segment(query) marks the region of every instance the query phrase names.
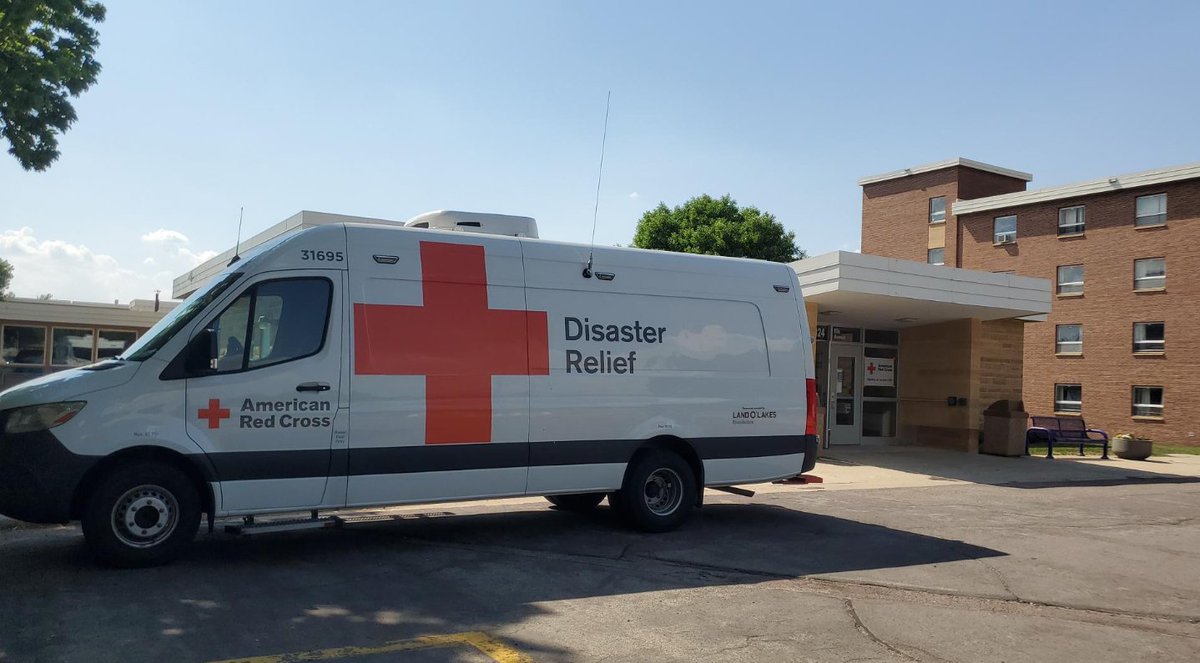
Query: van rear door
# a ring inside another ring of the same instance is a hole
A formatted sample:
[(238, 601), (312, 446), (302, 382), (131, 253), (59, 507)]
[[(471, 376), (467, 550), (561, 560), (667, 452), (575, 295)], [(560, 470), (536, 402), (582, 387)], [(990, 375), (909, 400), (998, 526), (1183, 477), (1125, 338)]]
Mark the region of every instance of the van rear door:
[(324, 498), (330, 470), (331, 444), (342, 384), (342, 272), (338, 270), (292, 270), (259, 274), (226, 300), (226, 305), (196, 332), (211, 335), (216, 354), (207, 370), (192, 372), (187, 379), (187, 433), (209, 454), (221, 484), (223, 512), (231, 512), (343, 505), (345, 494)]

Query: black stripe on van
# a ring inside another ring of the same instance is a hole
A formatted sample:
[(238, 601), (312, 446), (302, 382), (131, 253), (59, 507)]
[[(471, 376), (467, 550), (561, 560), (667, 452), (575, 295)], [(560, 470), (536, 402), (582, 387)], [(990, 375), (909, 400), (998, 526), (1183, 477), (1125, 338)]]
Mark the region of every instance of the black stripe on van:
[[(332, 476), (352, 476), (520, 467), (616, 463), (626, 463), (644, 440), (576, 440), (527, 443), (496, 443), (367, 447), (336, 451), (322, 450), (233, 452), (208, 454), (218, 479), (223, 481), (284, 479)], [(815, 437), (799, 435), (772, 436), (692, 438), (691, 443), (702, 460), (746, 458), (805, 453), (815, 457)]]

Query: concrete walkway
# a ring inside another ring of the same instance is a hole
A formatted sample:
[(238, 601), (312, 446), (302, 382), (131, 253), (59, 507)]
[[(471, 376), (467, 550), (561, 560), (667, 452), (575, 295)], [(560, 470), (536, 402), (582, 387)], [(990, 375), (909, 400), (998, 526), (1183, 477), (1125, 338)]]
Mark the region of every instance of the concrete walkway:
[[(824, 483), (804, 485), (800, 488), (830, 490), (944, 486), (956, 484), (979, 484), (1016, 487), (1047, 487), (1057, 485), (1110, 485), (1200, 482), (1200, 455), (1171, 455), (1139, 461), (1058, 455), (1052, 460), (1041, 457), (1002, 457), (910, 446), (883, 446), (879, 447), (844, 447), (825, 450), (812, 474), (821, 478)], [(792, 490), (798, 486), (754, 487), (763, 491)]]

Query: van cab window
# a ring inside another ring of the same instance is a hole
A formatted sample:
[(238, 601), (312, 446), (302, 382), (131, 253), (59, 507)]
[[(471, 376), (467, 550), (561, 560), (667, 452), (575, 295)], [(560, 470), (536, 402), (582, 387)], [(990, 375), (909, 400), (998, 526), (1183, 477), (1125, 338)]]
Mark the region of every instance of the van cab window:
[(297, 278), (262, 282), (254, 285), (224, 310), (210, 326), (215, 340), (215, 354), (210, 367), (219, 373), (259, 368), (308, 356), (319, 351), (324, 341), (330, 309), (331, 283), (325, 278)]

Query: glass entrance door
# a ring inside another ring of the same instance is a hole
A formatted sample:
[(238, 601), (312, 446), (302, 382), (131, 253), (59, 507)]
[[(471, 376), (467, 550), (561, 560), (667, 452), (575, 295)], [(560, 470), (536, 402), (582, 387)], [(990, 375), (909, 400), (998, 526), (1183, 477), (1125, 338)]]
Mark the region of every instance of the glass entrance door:
[(829, 380), (830, 408), (828, 417), (831, 445), (856, 445), (861, 443), (861, 415), (862, 403), (860, 386), (862, 373), (862, 347), (858, 345), (847, 345), (831, 343), (829, 367), (830, 371)]

